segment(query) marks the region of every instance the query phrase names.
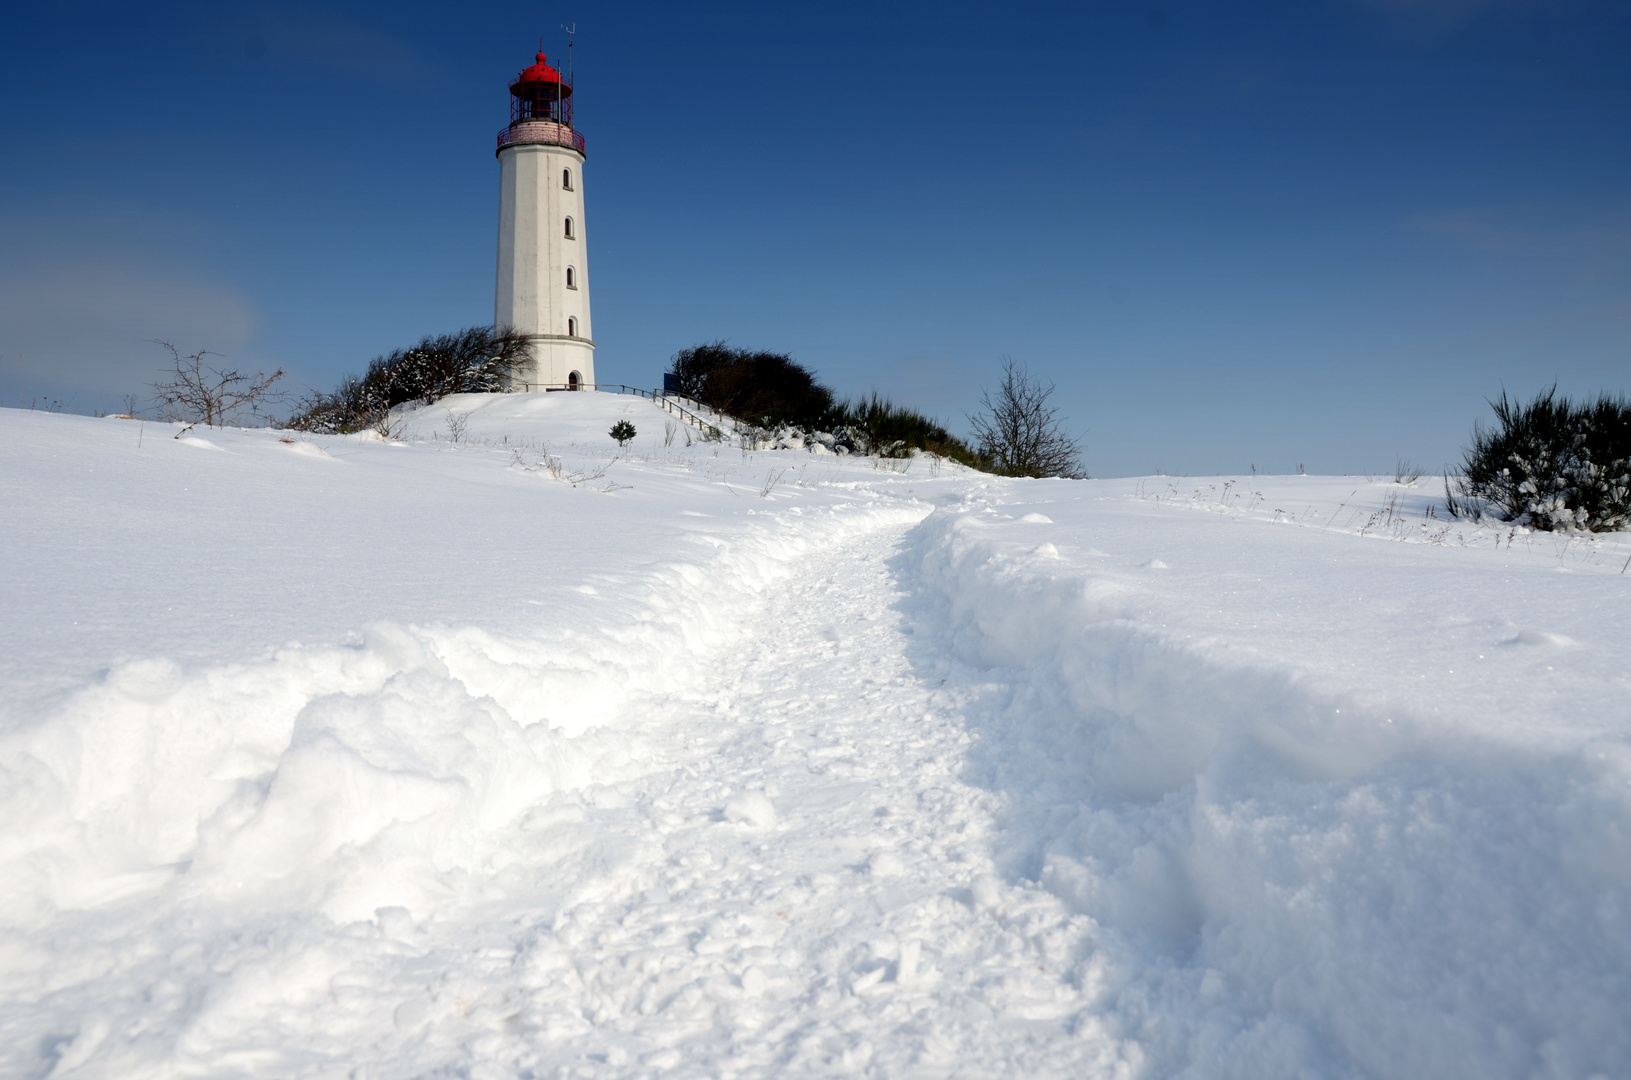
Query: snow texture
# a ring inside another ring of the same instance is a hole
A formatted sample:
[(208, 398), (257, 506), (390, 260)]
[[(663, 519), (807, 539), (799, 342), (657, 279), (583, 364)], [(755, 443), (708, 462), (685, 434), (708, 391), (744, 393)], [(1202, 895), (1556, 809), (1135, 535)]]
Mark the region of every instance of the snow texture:
[[(309, 437), (0, 411), (0, 541), (11, 569), (0, 589), (0, 1075), (30, 1077), (867, 1076), (1624, 1078), (1631, 1055), (1631, 734), (1624, 659), (1631, 644), (1631, 543), (1442, 522), (1432, 490), (1355, 477), (1007, 482), (922, 457), (897, 462), (702, 442), (632, 396), (462, 396), (399, 416), (393, 436)], [(621, 418), (639, 429), (626, 452), (607, 433)]]

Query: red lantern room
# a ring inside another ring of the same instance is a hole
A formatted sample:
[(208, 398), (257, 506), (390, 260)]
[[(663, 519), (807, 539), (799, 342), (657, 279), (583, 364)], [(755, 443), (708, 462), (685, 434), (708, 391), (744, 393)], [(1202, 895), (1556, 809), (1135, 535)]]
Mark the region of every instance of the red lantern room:
[(558, 70), (547, 64), (545, 53), (538, 52), (534, 64), (520, 72), (509, 88), (511, 94), (509, 127), (498, 135), (498, 150), (510, 145), (536, 143), (568, 146), (584, 153), (584, 138), (572, 129), (572, 86)]
[(571, 126), (571, 86), (564, 82), (559, 71), (547, 64), (545, 53), (538, 52), (535, 63), (521, 72), (509, 89), (512, 96), (511, 107), (511, 123), (526, 120), (551, 120)]

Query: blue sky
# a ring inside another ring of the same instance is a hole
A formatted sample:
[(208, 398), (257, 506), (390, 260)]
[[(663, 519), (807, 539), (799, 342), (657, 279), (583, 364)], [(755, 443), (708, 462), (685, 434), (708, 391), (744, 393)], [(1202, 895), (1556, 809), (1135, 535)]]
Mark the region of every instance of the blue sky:
[(1006, 355), (1051, 381), (1094, 474), (1387, 470), (1400, 454), (1434, 466), (1454, 458), (1489, 395), (1558, 385), (1568, 393), (1631, 392), (1631, 4), (1601, 0), (1304, 0), (1298, 3), (962, 4), (27, 4), (6, 9), (0, 53), (0, 405), (58, 400), (79, 411), (111, 408), (152, 381), (164, 357), (151, 338), (289, 370), (296, 385), (326, 388), (376, 354), (432, 333), (491, 320), (498, 177), (492, 139), (507, 119), (507, 82), (543, 41), (553, 62), (577, 22), (578, 123), (589, 143), (584, 179), (599, 378), (654, 386), (675, 349), (714, 338), (792, 353), (843, 395), (878, 390), (960, 428)]

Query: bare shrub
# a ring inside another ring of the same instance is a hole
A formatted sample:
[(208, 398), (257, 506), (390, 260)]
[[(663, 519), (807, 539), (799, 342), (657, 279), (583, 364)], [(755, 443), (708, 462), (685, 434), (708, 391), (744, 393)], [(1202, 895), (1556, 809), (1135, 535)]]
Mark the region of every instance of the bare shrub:
[(1002, 379), (994, 390), (981, 389), (982, 413), (968, 417), (980, 456), (987, 461), (993, 471), (1007, 476), (1087, 478), (1080, 461), (1080, 443), (1064, 431), (1057, 407), (1047, 404), (1056, 387), (1030, 376), (1026, 368), (1005, 357)]
[(284, 402), (287, 395), (271, 388), (285, 375), (281, 369), (270, 374), (260, 371), (251, 374), (230, 368), (217, 368), (206, 363), (206, 356), (217, 355), (205, 351), (184, 355), (170, 342), (158, 341), (172, 356), (174, 365), (171, 378), (153, 385), (156, 403), (164, 419), (181, 421), (190, 425), (223, 426), (230, 422), (243, 422), (245, 415), (258, 423), (271, 420), (262, 409)]

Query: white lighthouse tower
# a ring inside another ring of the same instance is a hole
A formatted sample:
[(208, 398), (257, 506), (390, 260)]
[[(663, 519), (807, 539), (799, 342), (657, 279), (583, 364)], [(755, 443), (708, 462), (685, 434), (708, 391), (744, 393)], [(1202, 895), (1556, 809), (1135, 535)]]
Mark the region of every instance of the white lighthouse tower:
[(584, 137), (572, 128), (572, 87), (539, 51), (534, 64), (521, 72), (511, 86), (511, 121), (497, 137), (501, 179), (495, 310), (495, 327), (509, 327), (534, 337), (532, 368), (519, 374), (520, 389), (537, 391), (591, 387), (595, 383), (583, 195)]

